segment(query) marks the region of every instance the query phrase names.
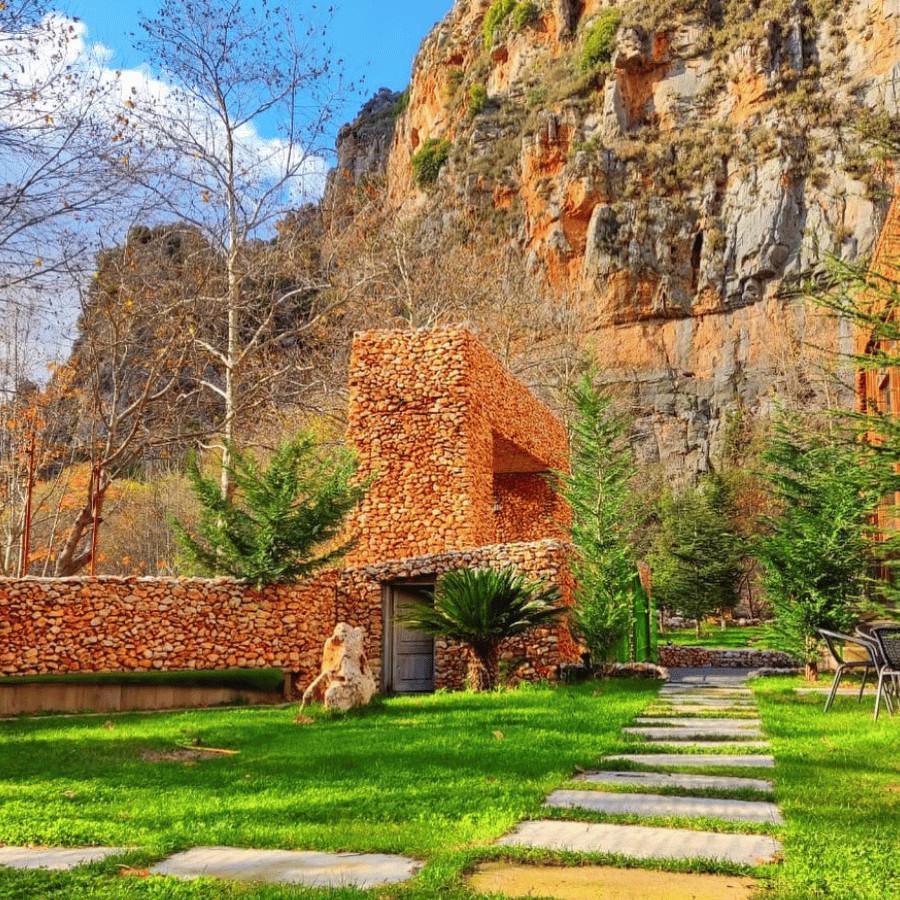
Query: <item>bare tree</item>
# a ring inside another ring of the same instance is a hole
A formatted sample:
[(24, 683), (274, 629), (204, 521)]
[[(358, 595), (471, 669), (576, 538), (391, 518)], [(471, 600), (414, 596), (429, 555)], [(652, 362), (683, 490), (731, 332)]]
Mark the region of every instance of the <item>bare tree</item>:
[(93, 242), (99, 219), (114, 209), (118, 216), (132, 187), (124, 174), (138, 163), (141, 152), (126, 117), (117, 111), (118, 79), (90, 56), (80, 24), (53, 12), (44, 0), (8, 0), (0, 5), (0, 173), (0, 304), (28, 304), (39, 288), (43, 297), (60, 294), (54, 280), (91, 259), (85, 252)]
[[(137, 47), (158, 64), (167, 84), (154, 97), (134, 97), (141, 132), (154, 142), (164, 162), (144, 183), (174, 215), (200, 231), (223, 259), (224, 277), (221, 291), (206, 298), (207, 307), (224, 326), (213, 335), (195, 335), (196, 344), (206, 355), (210, 366), (202, 385), (221, 402), (221, 486), (224, 495), (231, 491), (228, 464), (239, 420), (256, 411), (275, 382), (285, 379), (296, 360), (282, 354), (322, 315), (316, 281), (301, 271), (284, 279), (282, 244), (274, 240), (276, 224), (305, 199), (318, 194), (324, 179), (323, 147), (335, 108), (336, 97), (347, 89), (326, 40), (324, 25), (301, 17), (294, 4), (282, 8), (262, 0), (164, 0), (157, 14), (140, 22), (144, 34)], [(254, 360), (267, 359), (266, 365), (254, 373)]]

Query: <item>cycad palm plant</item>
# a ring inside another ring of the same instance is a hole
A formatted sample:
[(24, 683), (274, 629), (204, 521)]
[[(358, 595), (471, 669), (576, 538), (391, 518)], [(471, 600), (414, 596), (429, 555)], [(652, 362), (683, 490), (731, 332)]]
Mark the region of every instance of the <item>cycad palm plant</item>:
[(468, 679), (470, 687), (477, 691), (492, 690), (497, 683), (500, 645), (506, 639), (523, 633), (537, 626), (549, 624), (557, 620), (565, 610), (559, 603), (560, 595), (558, 590), (539, 581), (530, 581), (509, 567), (501, 570), (485, 569), (457, 569), (444, 574), (437, 582), (432, 603), (423, 601), (411, 606), (403, 617), (403, 624), (410, 628), (458, 641), (465, 646), (468, 654)]

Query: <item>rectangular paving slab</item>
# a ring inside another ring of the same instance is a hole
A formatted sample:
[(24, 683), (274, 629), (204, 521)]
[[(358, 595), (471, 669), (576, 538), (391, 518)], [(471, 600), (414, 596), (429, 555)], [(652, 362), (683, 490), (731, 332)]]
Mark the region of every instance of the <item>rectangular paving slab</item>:
[(542, 866), (494, 862), (479, 865), (470, 878), (470, 884), (477, 894), (496, 894), (512, 898), (552, 897), (556, 900), (596, 900), (601, 897), (610, 900), (647, 900), (652, 897), (668, 900), (750, 900), (757, 886), (752, 879), (727, 875), (664, 872), (644, 869), (622, 869), (598, 866)]
[(770, 747), (767, 741), (745, 740), (741, 741), (733, 740), (692, 740), (686, 739), (669, 741), (661, 739), (645, 739), (645, 742), (667, 750), (698, 749), (713, 753), (718, 752), (735, 753), (749, 749), (762, 750)]
[(580, 774), (573, 780), (591, 783), (627, 786), (668, 787), (696, 790), (752, 790), (769, 793), (773, 790), (772, 782), (762, 779), (676, 773), (634, 771), (630, 772), (598, 771)]
[(271, 850), (258, 850), (224, 847), (198, 847), (172, 856), (152, 867), (150, 873), (186, 879), (209, 877), (247, 881), (301, 884), (309, 886), (334, 888), (352, 886), (364, 889), (403, 882), (412, 877), (422, 866), (419, 862), (405, 857), (381, 854), (330, 853)]
[(642, 737), (648, 740), (686, 740), (714, 735), (735, 740), (744, 740), (750, 737), (762, 737), (762, 732), (757, 729), (749, 729), (721, 726), (712, 728), (704, 726), (676, 727), (639, 727), (623, 727), (623, 733)]
[(99, 862), (111, 856), (125, 853), (126, 849), (105, 847), (67, 848), (42, 848), (4, 846), (0, 848), (0, 866), (22, 869), (44, 869), (58, 871), (68, 870), (84, 864)]
[(774, 757), (767, 755), (732, 754), (681, 754), (652, 753), (648, 754), (618, 754), (605, 757), (606, 760), (625, 761), (647, 766), (716, 767), (774, 768)]
[(524, 822), (512, 833), (501, 839), (500, 844), (504, 845), (587, 853), (609, 853), (640, 859), (690, 859), (697, 858), (749, 865), (760, 865), (770, 861), (781, 851), (781, 845), (774, 838), (763, 835), (726, 834), (632, 825), (620, 825), (548, 820)]
[(612, 815), (677, 816), (696, 818), (708, 817), (736, 821), (779, 824), (783, 821), (776, 806), (772, 803), (763, 801), (750, 801), (715, 798), (670, 796), (638, 793), (606, 793), (599, 791), (557, 790), (548, 795), (545, 805), (557, 808), (583, 809)]
[(719, 728), (756, 730), (762, 726), (759, 719), (752, 719), (709, 717), (699, 718), (693, 717), (645, 716), (634, 719), (635, 724), (642, 726), (665, 726), (689, 728), (701, 728), (714, 731)]

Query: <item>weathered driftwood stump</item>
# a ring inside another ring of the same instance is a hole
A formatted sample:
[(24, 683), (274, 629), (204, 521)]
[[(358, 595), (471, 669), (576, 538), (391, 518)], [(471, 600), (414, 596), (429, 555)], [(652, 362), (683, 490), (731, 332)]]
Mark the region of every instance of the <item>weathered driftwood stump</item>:
[(321, 673), (304, 693), (298, 714), (298, 722), (303, 720), (303, 710), (308, 703), (317, 700), (323, 702), (327, 708), (344, 711), (369, 703), (377, 690), (376, 684), (365, 654), (364, 645), (365, 631), (361, 628), (338, 622), (331, 637), (325, 642), (323, 654)]

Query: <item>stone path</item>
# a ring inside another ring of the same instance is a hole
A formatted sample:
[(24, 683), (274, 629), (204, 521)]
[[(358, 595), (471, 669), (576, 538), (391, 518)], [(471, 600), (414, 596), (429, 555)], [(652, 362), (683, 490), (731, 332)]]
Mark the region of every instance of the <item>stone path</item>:
[[(504, 845), (548, 850), (620, 855), (627, 858), (678, 861), (698, 859), (744, 865), (760, 865), (777, 860), (782, 848), (778, 840), (769, 834), (748, 834), (608, 822), (578, 821), (579, 813), (645, 818), (706, 818), (735, 823), (756, 823), (773, 826), (784, 823), (776, 805), (768, 799), (733, 799), (733, 791), (752, 791), (763, 796), (773, 792), (772, 782), (739, 771), (774, 767), (756, 712), (752, 693), (745, 685), (746, 673), (686, 670), (672, 673), (673, 679), (661, 689), (652, 714), (641, 716), (622, 732), (637, 746), (631, 751), (606, 756), (604, 770), (579, 774), (575, 779), (584, 788), (553, 791), (546, 800), (547, 809), (567, 810), (568, 818), (525, 821), (499, 842)], [(722, 893), (715, 896), (744, 896), (739, 885), (736, 893)], [(734, 718), (734, 710), (750, 714), (750, 718)], [(708, 769), (712, 772), (680, 772), (691, 768)], [(644, 896), (668, 896), (648, 889)], [(658, 793), (662, 787), (679, 792), (674, 794)], [(640, 744), (650, 744), (645, 753), (640, 750)], [(510, 896), (529, 896), (527, 890)], [(697, 896), (705, 896), (698, 884)], [(581, 896), (597, 896), (586, 891)]]
[[(677, 771), (690, 768), (750, 770), (775, 766), (766, 748), (751, 692), (744, 687), (742, 674), (676, 673), (653, 706), (657, 713), (640, 717), (622, 732), (636, 745), (649, 744), (646, 752), (626, 752), (606, 756), (607, 769), (576, 776), (583, 789), (560, 789), (546, 799), (547, 809), (567, 810), (572, 818), (525, 821), (500, 841), (500, 845), (617, 855), (638, 860), (703, 860), (755, 866), (776, 859), (782, 847), (769, 834), (746, 834), (577, 820), (578, 813), (646, 818), (707, 818), (739, 823), (782, 824), (780, 812), (770, 800), (733, 799), (728, 792), (743, 791), (772, 794), (772, 781), (743, 774)], [(186, 879), (210, 876), (239, 880), (288, 883), (327, 888), (373, 888), (407, 881), (422, 867), (420, 862), (406, 857), (382, 854), (325, 853), (200, 846), (174, 855), (152, 867), (151, 873)], [(650, 873), (605, 867), (586, 867), (559, 896), (595, 896), (598, 888), (612, 896), (643, 897), (660, 896), (710, 898), (750, 896), (748, 881), (725, 876), (685, 875)], [(121, 848), (97, 847), (77, 849), (0, 847), (0, 866), (64, 870), (100, 861), (127, 852)], [(500, 863), (482, 867), (472, 881), (485, 880), (485, 891), (492, 878), (512, 897), (548, 893), (538, 888), (566, 881), (559, 871), (531, 867), (533, 879), (519, 873), (525, 893), (512, 893), (502, 871), (523, 868)], [(734, 711), (750, 712), (751, 718), (734, 718)], [(660, 789), (676, 790), (682, 794), (659, 793)], [(659, 882), (656, 893), (649, 883), (655, 879)], [(585, 881), (591, 871), (595, 880)]]

